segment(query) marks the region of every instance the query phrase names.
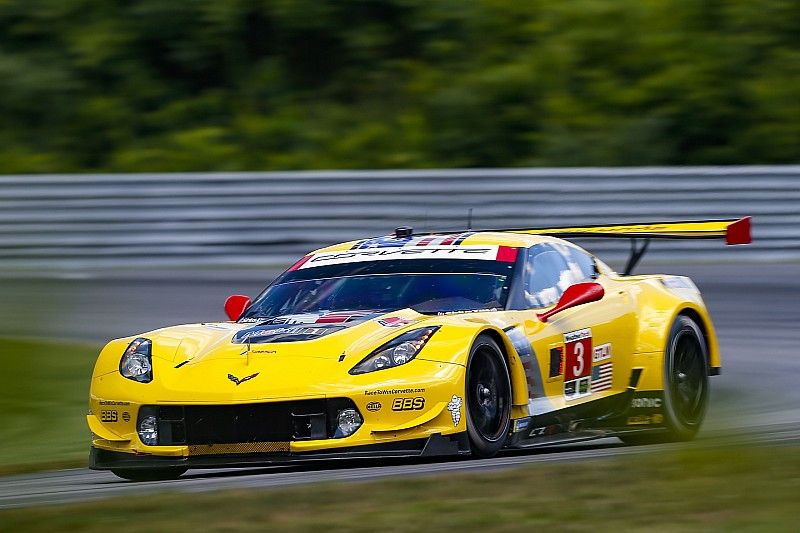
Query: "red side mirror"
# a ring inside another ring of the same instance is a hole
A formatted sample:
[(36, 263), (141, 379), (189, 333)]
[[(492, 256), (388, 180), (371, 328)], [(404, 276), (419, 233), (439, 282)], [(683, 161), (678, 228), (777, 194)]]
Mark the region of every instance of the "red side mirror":
[(598, 301), (604, 297), (604, 290), (601, 284), (592, 282), (585, 282), (572, 285), (565, 290), (555, 307), (548, 311), (536, 315), (542, 322), (546, 322), (550, 317), (564, 310), (588, 303)]
[(231, 321), (237, 321), (251, 303), (250, 297), (243, 295), (232, 295), (227, 298), (224, 305), (225, 312)]

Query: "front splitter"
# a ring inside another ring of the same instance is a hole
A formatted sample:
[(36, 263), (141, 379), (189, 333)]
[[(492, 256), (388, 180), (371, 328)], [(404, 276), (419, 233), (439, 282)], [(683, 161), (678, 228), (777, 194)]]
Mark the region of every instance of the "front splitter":
[(185, 468), (220, 468), (265, 466), (327, 460), (348, 459), (415, 457), (426, 457), (470, 454), (470, 448), (466, 432), (444, 436), (436, 434), (426, 438), (337, 449), (333, 451), (324, 450), (314, 452), (292, 453), (250, 453), (199, 455), (193, 455), (182, 457), (124, 453), (92, 447), (90, 451), (89, 468), (96, 470), (180, 469)]

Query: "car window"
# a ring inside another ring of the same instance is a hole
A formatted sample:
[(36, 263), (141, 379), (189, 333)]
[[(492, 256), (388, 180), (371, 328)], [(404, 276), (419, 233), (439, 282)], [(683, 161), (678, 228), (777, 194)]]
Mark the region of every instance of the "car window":
[(546, 307), (555, 303), (563, 292), (561, 281), (562, 273), (568, 272), (568, 267), (562, 255), (551, 246), (547, 244), (538, 244), (528, 249), (528, 254), (525, 269), (525, 296), (529, 307), (534, 308)]
[(541, 308), (555, 304), (566, 289), (573, 284), (594, 279), (595, 269), (593, 258), (576, 248), (555, 243), (533, 245), (528, 250), (524, 276), (525, 296), (528, 308)]
[(572, 274), (573, 278), (573, 282), (583, 282), (595, 279), (597, 271), (594, 259), (591, 255), (577, 247), (560, 244), (554, 244), (555, 248), (562, 253)]

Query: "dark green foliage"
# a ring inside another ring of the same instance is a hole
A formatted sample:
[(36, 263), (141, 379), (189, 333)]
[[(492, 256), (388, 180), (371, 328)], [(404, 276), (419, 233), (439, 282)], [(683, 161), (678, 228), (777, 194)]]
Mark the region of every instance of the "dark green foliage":
[(137, 0), (0, 0), (0, 172), (227, 170), (332, 168), (785, 163), (800, 161), (800, 4), (784, 0), (756, 0), (751, 2), (636, 0), (517, 1), (513, 0), (271, 0)]

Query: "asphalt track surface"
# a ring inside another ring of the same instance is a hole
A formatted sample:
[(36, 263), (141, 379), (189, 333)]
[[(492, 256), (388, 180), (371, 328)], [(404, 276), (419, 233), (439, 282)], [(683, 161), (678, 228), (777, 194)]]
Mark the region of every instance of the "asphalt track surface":
[[(106, 472), (76, 469), (0, 478), (0, 508), (74, 502), (159, 490), (195, 492), (234, 488), (277, 489), (288, 486), (333, 481), (363, 481), (401, 476), (429, 476), (496, 470), (530, 464), (560, 462), (655, 452), (686, 446), (709, 447), (748, 444), (800, 444), (800, 280), (800, 264), (751, 264), (676, 266), (640, 269), (690, 275), (702, 290), (716, 326), (723, 355), (723, 374), (713, 378), (711, 403), (703, 430), (693, 443), (628, 447), (611, 438), (584, 444), (506, 453), (492, 459), (328, 461), (297, 466), (217, 470), (192, 470), (179, 480), (141, 483), (125, 482)], [(225, 273), (208, 271), (199, 273), (131, 273), (102, 278), (40, 279), (0, 279), (0, 335), (71, 338), (97, 341), (180, 322), (221, 319), (221, 303), (229, 293), (257, 294), (264, 284), (261, 274), (250, 272)]]

